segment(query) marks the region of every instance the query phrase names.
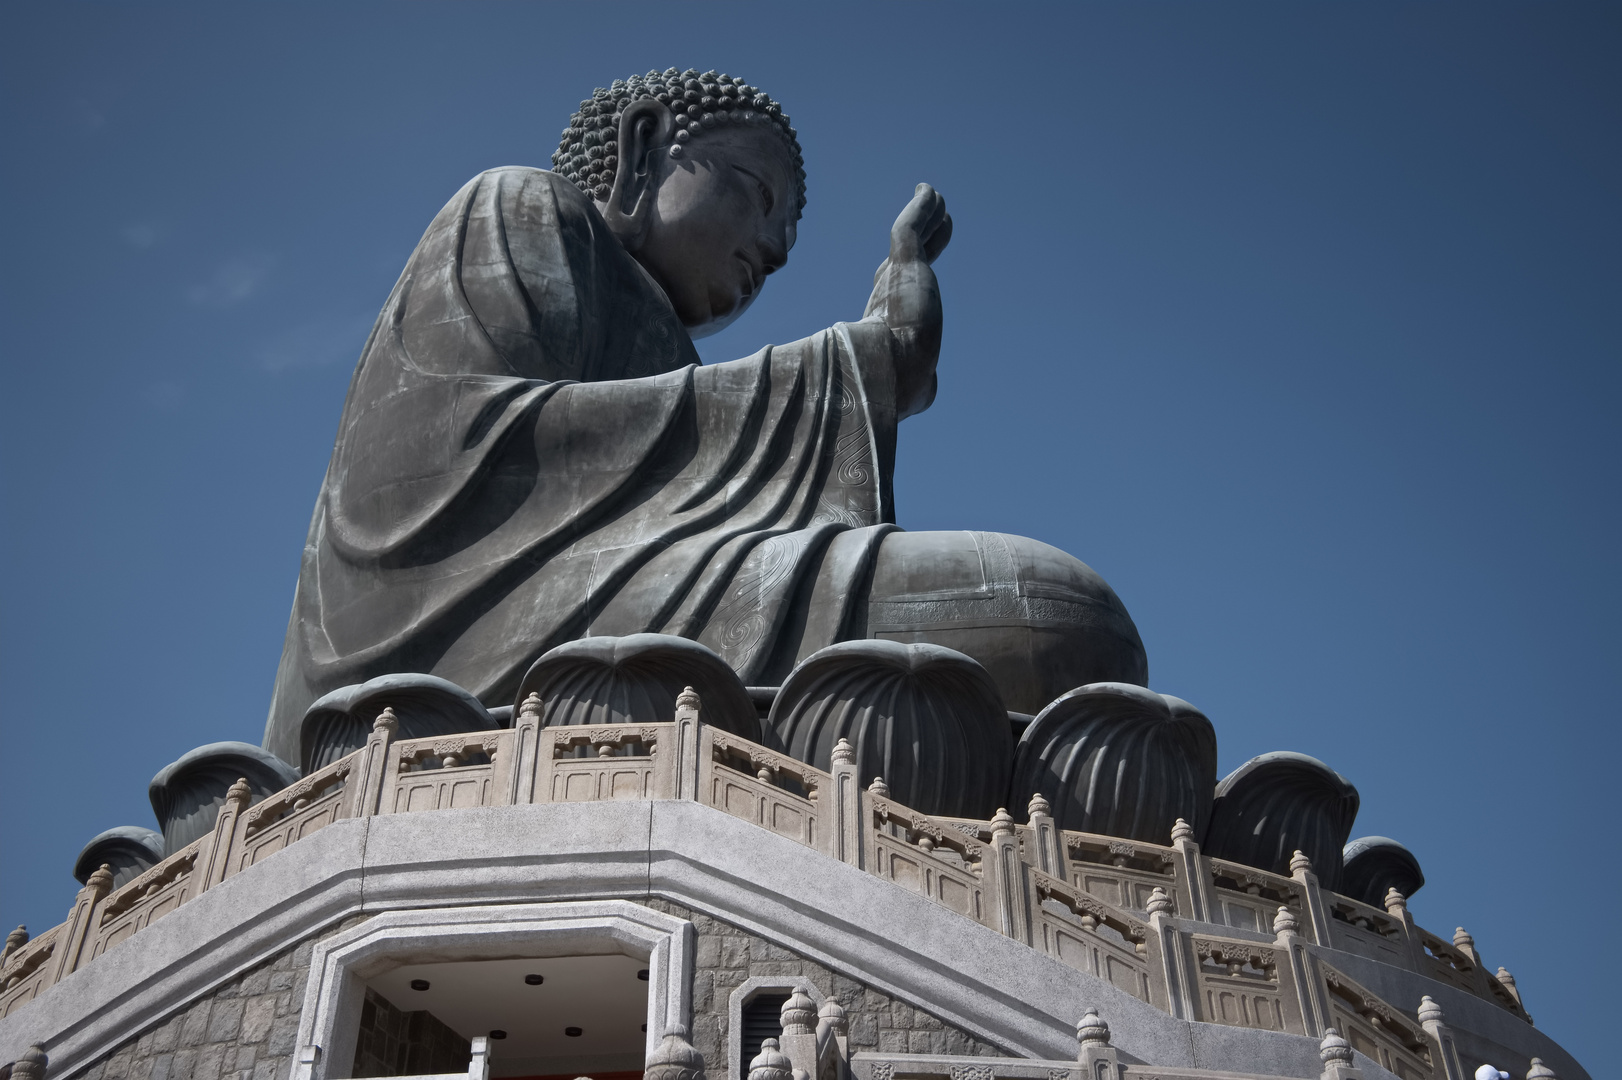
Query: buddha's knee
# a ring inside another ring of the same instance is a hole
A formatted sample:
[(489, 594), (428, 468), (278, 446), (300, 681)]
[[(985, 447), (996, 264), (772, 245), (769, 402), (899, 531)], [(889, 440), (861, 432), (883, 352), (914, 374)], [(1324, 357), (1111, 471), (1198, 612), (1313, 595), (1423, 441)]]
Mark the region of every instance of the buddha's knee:
[(1056, 547), (1023, 537), (979, 532), (891, 533), (880, 548), (868, 599), (868, 632), (871, 637), (908, 642), (931, 642), (968, 654), (985, 666), (997, 683), (1010, 710), (1034, 712), (1065, 691), (1088, 683), (1110, 681), (1147, 684), (1147, 662), (1141, 640), (1125, 607), (1107, 583), (1087, 565)]

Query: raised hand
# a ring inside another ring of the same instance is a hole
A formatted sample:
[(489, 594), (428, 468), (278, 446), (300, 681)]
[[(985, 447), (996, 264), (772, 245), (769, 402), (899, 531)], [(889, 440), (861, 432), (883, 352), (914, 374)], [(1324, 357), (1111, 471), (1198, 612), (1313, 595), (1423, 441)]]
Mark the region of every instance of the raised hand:
[(950, 241), (953, 221), (946, 211), (944, 198), (928, 184), (918, 184), (914, 195), (891, 228), (890, 256), (879, 266), (864, 317), (878, 317), (886, 323), (894, 340), (898, 416), (904, 417), (924, 410), (933, 401), (941, 337), (942, 313), (938, 284), (931, 265)]

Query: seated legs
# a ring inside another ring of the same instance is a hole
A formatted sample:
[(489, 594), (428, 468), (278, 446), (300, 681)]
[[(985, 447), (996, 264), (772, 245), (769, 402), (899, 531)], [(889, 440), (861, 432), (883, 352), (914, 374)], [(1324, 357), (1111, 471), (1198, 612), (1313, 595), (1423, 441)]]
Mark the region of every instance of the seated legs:
[(1055, 547), (1027, 538), (993, 532), (892, 532), (880, 546), (866, 603), (867, 637), (911, 643), (928, 642), (966, 653), (988, 668), (1010, 710), (1034, 714), (1060, 694), (1083, 684), (1108, 681), (1147, 685), (1147, 659), (1142, 643), (1126, 608), (1105, 581), (1084, 563)]

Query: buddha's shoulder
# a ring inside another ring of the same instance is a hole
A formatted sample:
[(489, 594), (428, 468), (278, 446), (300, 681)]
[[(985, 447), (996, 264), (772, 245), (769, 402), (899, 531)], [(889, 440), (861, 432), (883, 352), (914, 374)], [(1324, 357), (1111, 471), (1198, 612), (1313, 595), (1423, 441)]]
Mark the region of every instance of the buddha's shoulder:
[(511, 165), (488, 169), (474, 176), (464, 187), (464, 191), (491, 189), (502, 191), (546, 192), (561, 204), (582, 209), (593, 207), (591, 201), (579, 187), (564, 177), (552, 171), (535, 167)]

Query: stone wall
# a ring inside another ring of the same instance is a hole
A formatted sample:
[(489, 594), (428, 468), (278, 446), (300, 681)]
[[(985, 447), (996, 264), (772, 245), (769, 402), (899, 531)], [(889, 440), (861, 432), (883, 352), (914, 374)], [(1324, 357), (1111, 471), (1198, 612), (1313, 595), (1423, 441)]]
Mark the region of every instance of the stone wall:
[(383, 996), (368, 988), (364, 1000), (351, 1076), (356, 1079), (458, 1072), (467, 1069), (472, 1045), (427, 1010), (405, 1011), (398, 1009)]
[[(82, 1073), (81, 1080), (289, 1080), (312, 949), (318, 940), (364, 920), (358, 916), (292, 947), (138, 1036)], [(725, 1080), (727, 1074), (729, 999), (732, 992), (750, 977), (803, 977), (847, 1009), (851, 1051), (1001, 1056), (1003, 1052), (934, 1016), (723, 921), (662, 900), (650, 900), (645, 906), (692, 921), (696, 931), (693, 1044), (704, 1055), (710, 1080)], [(384, 1071), (404, 1071), (378, 1061)]]
[(692, 921), (697, 934), (693, 995), (694, 1028), (692, 1042), (704, 1056), (709, 1080), (724, 1080), (727, 1074), (729, 1000), (731, 993), (752, 976), (804, 976), (825, 995), (838, 1001), (848, 1014), (851, 1053), (867, 1051), (988, 1056), (1005, 1056), (1003, 1051), (921, 1010), (730, 924), (663, 900), (645, 901), (648, 907)]
[(293, 946), (124, 1044), (80, 1074), (79, 1080), (289, 1080), (313, 946), (318, 941), (365, 919), (357, 916)]

